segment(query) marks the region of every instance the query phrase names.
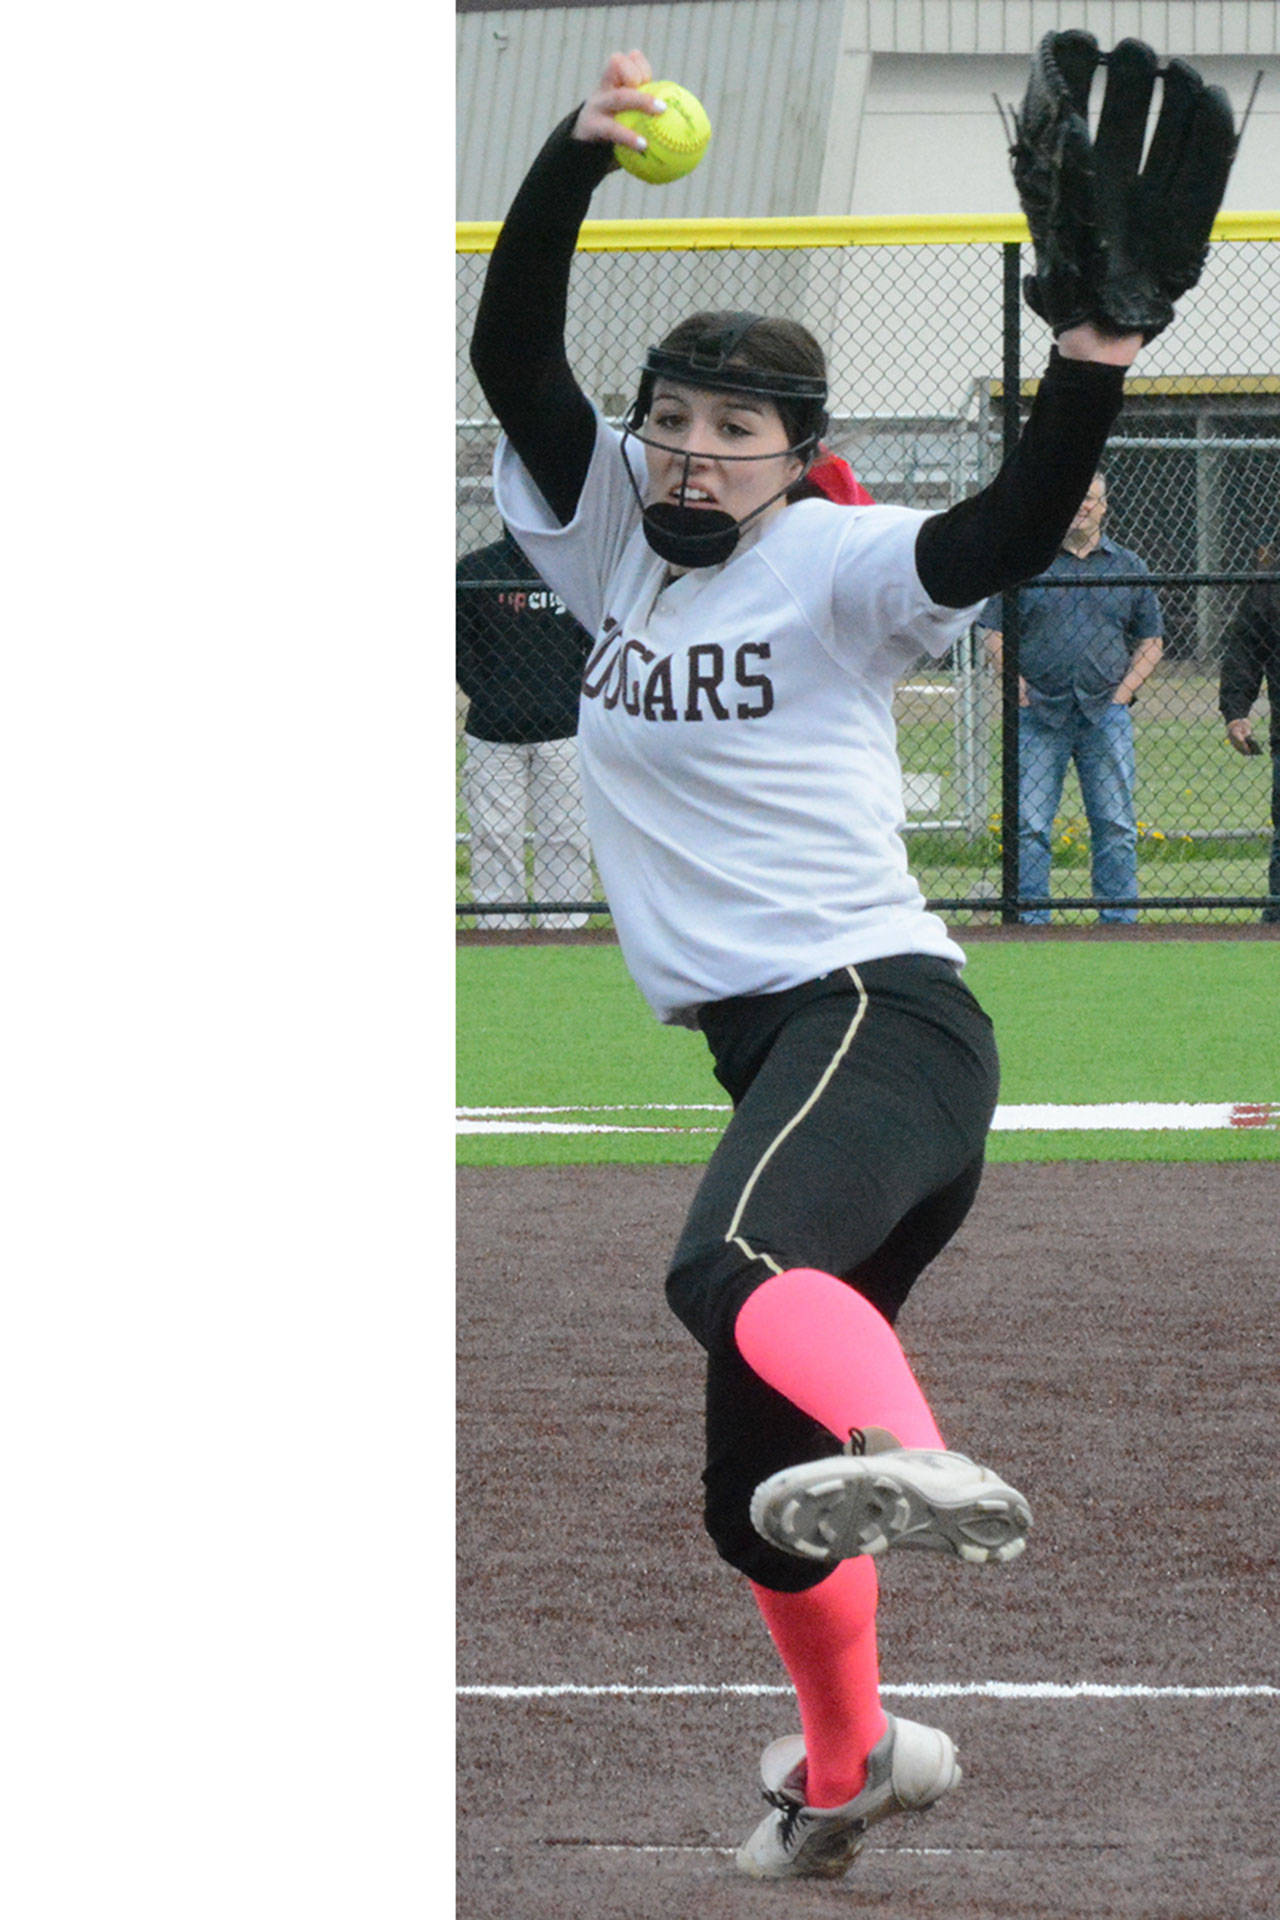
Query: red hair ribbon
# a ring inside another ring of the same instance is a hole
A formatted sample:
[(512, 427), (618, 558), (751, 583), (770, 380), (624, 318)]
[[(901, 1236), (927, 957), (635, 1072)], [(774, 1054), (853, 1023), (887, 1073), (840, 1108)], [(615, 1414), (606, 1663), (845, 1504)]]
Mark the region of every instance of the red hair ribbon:
[(873, 497), (857, 479), (850, 465), (843, 459), (821, 446), (818, 458), (804, 477), (819, 493), (838, 504), (860, 505), (873, 504)]

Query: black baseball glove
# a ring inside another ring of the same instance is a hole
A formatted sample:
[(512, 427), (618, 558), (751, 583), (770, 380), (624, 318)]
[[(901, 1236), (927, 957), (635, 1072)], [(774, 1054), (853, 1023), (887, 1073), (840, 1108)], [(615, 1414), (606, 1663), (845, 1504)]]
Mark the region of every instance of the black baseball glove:
[[(1034, 243), (1036, 272), (1023, 282), (1027, 303), (1057, 333), (1085, 321), (1110, 334), (1141, 332), (1148, 341), (1171, 323), (1174, 302), (1197, 282), (1207, 258), (1210, 231), (1224, 194), (1237, 143), (1231, 104), (1222, 88), (1207, 87), (1192, 66), (1175, 58), (1162, 69), (1152, 48), (1137, 39), (1124, 39), (1106, 56), (1091, 33), (1071, 30), (1047, 34), (1036, 49), (1011, 151), (1014, 179)], [(1087, 117), (1091, 80), (1100, 63), (1106, 66), (1106, 84), (1095, 136), (1090, 138)], [(1163, 80), (1162, 98), (1145, 166), (1140, 163), (1156, 78)]]

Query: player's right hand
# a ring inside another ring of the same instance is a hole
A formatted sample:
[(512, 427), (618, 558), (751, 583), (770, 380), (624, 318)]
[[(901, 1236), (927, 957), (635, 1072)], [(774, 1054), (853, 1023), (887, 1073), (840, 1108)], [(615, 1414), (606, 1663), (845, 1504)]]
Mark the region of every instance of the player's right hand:
[(1226, 729), (1228, 739), (1237, 752), (1247, 756), (1259, 754), (1261, 750), (1253, 734), (1251, 723), (1246, 717), (1229, 722)]
[(626, 109), (656, 114), (665, 110), (665, 105), (642, 91), (644, 84), (653, 78), (651, 66), (642, 50), (634, 49), (629, 52), (616, 52), (609, 57), (599, 84), (583, 105), (572, 130), (574, 138), (581, 141), (624, 145), (643, 153), (647, 144), (642, 135), (617, 121), (613, 116)]

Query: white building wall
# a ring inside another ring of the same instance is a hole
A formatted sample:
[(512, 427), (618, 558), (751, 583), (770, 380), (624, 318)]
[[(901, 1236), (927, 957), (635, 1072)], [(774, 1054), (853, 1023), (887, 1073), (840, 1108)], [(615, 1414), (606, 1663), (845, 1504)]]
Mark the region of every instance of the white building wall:
[(586, 94), (612, 48), (642, 46), (662, 77), (678, 78), (704, 100), (714, 124), (713, 146), (705, 164), (687, 179), (657, 190), (613, 175), (592, 201), (595, 218), (1016, 212), (995, 95), (1008, 104), (1021, 98), (1028, 54), (1044, 31), (1085, 26), (1107, 47), (1128, 33), (1145, 38), (1161, 53), (1193, 56), (1208, 80), (1226, 86), (1240, 114), (1259, 70), (1265, 76), (1225, 203), (1230, 211), (1280, 208), (1280, 5), (1264, 0), (844, 0), (650, 0), (650, 5), (525, 8), (463, 13), (458, 16), (457, 217), (465, 220), (500, 219), (534, 154), (556, 120)]
[[(867, 215), (938, 215), (1014, 213), (1018, 210), (996, 98), (1007, 111), (1019, 102), (1026, 83), (1027, 57), (888, 53), (873, 55), (862, 117), (856, 169), (847, 204), (817, 207), (816, 212)], [(1207, 82), (1225, 87), (1240, 119), (1260, 68), (1264, 75), (1224, 202), (1226, 210), (1262, 211), (1280, 208), (1280, 59), (1199, 57), (1195, 63)]]

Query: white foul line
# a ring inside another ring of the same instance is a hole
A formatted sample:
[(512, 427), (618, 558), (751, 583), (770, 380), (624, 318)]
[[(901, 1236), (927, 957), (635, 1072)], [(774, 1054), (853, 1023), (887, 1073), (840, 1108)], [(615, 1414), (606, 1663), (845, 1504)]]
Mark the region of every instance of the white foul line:
[[(679, 1843), (669, 1844), (647, 1843), (559, 1841), (553, 1838), (543, 1842), (550, 1846), (570, 1846), (592, 1854), (605, 1853), (665, 1855), (702, 1855), (733, 1857), (737, 1851), (736, 1846), (705, 1843)], [(905, 1857), (954, 1857), (962, 1855), (966, 1858), (1016, 1857), (1016, 1849), (972, 1846), (951, 1848), (896, 1845), (877, 1854), (878, 1863), (889, 1863)]]
[[(992, 1122), (992, 1132), (1043, 1131), (1190, 1131), (1228, 1129), (1280, 1129), (1280, 1102), (1129, 1102), (1082, 1104), (1029, 1104), (998, 1107)], [(685, 1114), (714, 1114), (729, 1117), (727, 1105), (636, 1103), (624, 1105), (540, 1106), (458, 1106), (455, 1127), (459, 1134), (543, 1135), (719, 1133), (723, 1126), (687, 1125), (678, 1117)], [(549, 1119), (553, 1115), (583, 1116), (597, 1114), (672, 1116), (668, 1123)]]

